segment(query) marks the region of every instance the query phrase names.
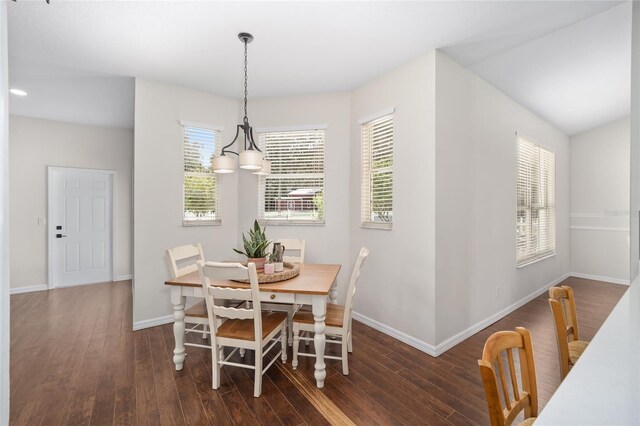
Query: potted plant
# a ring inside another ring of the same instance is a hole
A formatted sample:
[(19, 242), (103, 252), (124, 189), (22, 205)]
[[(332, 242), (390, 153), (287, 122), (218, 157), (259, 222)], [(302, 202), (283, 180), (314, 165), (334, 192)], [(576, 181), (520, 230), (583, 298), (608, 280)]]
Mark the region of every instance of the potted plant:
[(255, 219), (253, 228), (248, 231), (248, 239), (243, 232), (242, 236), (244, 251), (233, 249), (236, 253), (245, 255), (247, 258), (247, 262), (255, 263), (257, 270), (261, 271), (264, 269), (265, 259), (267, 254), (266, 250), (270, 243), (271, 242), (267, 240), (265, 232), (266, 228), (262, 229)]

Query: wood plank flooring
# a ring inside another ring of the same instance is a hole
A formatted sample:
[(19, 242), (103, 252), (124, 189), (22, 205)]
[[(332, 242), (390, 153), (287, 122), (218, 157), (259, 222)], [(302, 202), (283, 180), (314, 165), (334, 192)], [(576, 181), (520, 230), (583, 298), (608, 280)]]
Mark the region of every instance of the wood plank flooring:
[[(486, 338), (495, 331), (523, 326), (532, 331), (541, 408), (545, 405), (559, 384), (555, 338), (546, 293), (437, 358), (431, 357), (354, 320), (354, 354), (349, 358), (350, 375), (342, 376), (340, 362), (328, 360), (326, 386), (321, 391), (314, 387), (313, 358), (301, 358), (298, 371), (291, 370), (291, 351), (286, 365), (275, 363), (264, 378), (262, 398), (253, 398), (253, 372), (237, 368), (224, 368), (221, 387), (218, 391), (211, 390), (211, 361), (209, 351), (188, 346), (184, 370), (176, 372), (172, 362), (173, 336), (171, 324), (132, 333), (131, 282), (125, 281), (11, 296), (11, 425), (208, 425), (251, 425), (394, 424), (463, 425), (488, 424), (484, 394), (476, 361), (480, 356)], [(567, 281), (575, 290), (582, 339), (590, 340), (628, 287), (570, 277)]]

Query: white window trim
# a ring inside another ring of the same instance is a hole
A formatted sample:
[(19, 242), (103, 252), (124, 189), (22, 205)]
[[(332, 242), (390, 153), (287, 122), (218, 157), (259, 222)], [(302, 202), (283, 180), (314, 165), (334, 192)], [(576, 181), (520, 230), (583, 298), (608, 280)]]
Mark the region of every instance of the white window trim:
[[(330, 127), (326, 124), (321, 124), (317, 125), (296, 125), (288, 126), (268, 127), (254, 128), (255, 134), (259, 137), (259, 133), (274, 133), (281, 132), (304, 131), (323, 130), (325, 131), (324, 150), (324, 156), (323, 173), (325, 185), (323, 191), (326, 195), (326, 130)], [(326, 218), (326, 210), (325, 215), (322, 219), (313, 220), (307, 219), (292, 219), (290, 220), (279, 218), (274, 219), (258, 218), (258, 223), (263, 226), (269, 225), (270, 226), (324, 226)], [(258, 213), (261, 209), (260, 204), (260, 194), (258, 194)]]
[(394, 114), (395, 112), (395, 107), (391, 107), (384, 109), (375, 113), (371, 114), (359, 119), (358, 121), (359, 125), (362, 125), (369, 122), (380, 118), (387, 115)]
[[(395, 114), (395, 107), (389, 107), (372, 114), (370, 114), (358, 120), (360, 128), (360, 136), (362, 139), (362, 125), (367, 123), (378, 119), (387, 115)], [(360, 218), (360, 228), (364, 229), (393, 230), (393, 222), (384, 222), (362, 221), (362, 218)], [(361, 171), (360, 175), (362, 180), (362, 141), (361, 144)], [(361, 188), (361, 200), (362, 198), (362, 186)], [(394, 117), (394, 127), (395, 125), (395, 115)]]
[[(185, 127), (192, 127), (201, 128), (214, 131), (219, 131), (220, 137), (224, 128), (225, 127), (211, 124), (179, 120), (181, 128), (181, 143), (182, 161), (181, 165), (182, 181), (182, 218), (181, 222), (183, 227), (219, 226), (222, 225), (222, 218), (203, 220), (188, 220), (184, 219), (185, 186), (184, 181), (185, 174), (184, 167), (184, 141), (185, 136), (184, 131)], [(218, 212), (220, 207), (219, 196), (219, 178), (215, 174), (217, 190), (216, 197), (216, 212)], [(221, 151), (221, 146), (216, 146), (214, 151), (219, 152)]]
[(214, 125), (205, 123), (201, 123), (181, 120), (179, 122), (183, 129), (185, 128), (183, 127), (195, 127), (210, 130), (222, 132), (225, 128), (222, 126)]

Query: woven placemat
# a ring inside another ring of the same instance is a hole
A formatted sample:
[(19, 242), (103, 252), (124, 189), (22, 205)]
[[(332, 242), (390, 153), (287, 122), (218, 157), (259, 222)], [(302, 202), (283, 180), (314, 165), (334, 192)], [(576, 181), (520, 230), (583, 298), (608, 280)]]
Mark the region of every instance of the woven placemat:
[[(283, 265), (283, 271), (270, 274), (264, 274), (264, 271), (259, 272), (257, 273), (258, 279), (258, 284), (269, 283), (273, 283), (288, 280), (300, 274), (300, 268), (298, 264), (285, 262)], [(248, 280), (232, 280), (239, 282), (247, 283), (250, 281)]]

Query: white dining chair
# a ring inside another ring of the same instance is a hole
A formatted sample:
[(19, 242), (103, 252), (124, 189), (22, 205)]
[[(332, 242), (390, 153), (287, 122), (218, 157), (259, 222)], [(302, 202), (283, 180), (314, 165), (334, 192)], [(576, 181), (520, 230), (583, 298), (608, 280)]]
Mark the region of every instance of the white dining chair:
[[(285, 248), (283, 259), (283, 262), (304, 264), (306, 242), (305, 240), (297, 239), (278, 239), (273, 242), (269, 247), (268, 251), (271, 252), (271, 248), (273, 243), (281, 243)], [(292, 322), (293, 316), (300, 307), (299, 305), (295, 305), (280, 303), (263, 303), (263, 309), (275, 312), (286, 312), (288, 319), (288, 343), (290, 347), (293, 343)]]
[[(198, 270), (197, 261), (204, 261), (204, 256), (201, 244), (195, 244), (185, 245), (168, 249), (166, 251), (173, 276), (175, 278)], [(201, 333), (204, 340), (208, 339), (210, 332), (208, 329), (208, 319), (205, 301), (203, 300), (185, 310), (185, 323), (193, 325), (185, 329), (185, 333)], [(185, 343), (184, 345), (207, 348), (211, 346), (192, 343)]]
[[(351, 277), (347, 291), (347, 295), (345, 305), (341, 305), (328, 303), (326, 307), (326, 316), (325, 321), (326, 327), (325, 334), (328, 336), (337, 336), (335, 340), (329, 339), (325, 340), (327, 344), (342, 344), (341, 357), (325, 355), (324, 358), (342, 360), (343, 375), (348, 375), (348, 352), (353, 352), (352, 337), (352, 313), (354, 296), (361, 268), (369, 253), (367, 248), (362, 247), (360, 251), (352, 272)], [(313, 340), (314, 326), (314, 317), (311, 311), (305, 310), (300, 310), (293, 316), (293, 354), (292, 367), (296, 370), (298, 363), (298, 356), (304, 356), (315, 357), (314, 353), (299, 352), (299, 344), (301, 340), (308, 342)], [(301, 336), (300, 332), (305, 332), (305, 336)]]
[[(232, 366), (253, 369), (255, 374), (254, 383), (254, 397), (260, 397), (262, 388), (262, 377), (265, 371), (280, 357), (283, 363), (286, 363), (287, 317), (285, 312), (262, 312), (255, 263), (249, 263), (247, 267), (237, 263), (221, 263), (197, 261), (207, 308), (209, 325), (211, 330), (212, 378), (212, 389), (218, 389), (220, 385), (221, 366)], [(239, 349), (255, 350), (254, 365), (243, 364), (229, 361)], [(251, 283), (249, 289), (218, 287), (212, 284), (216, 280), (247, 280)], [(263, 358), (279, 341), (281, 348), (263, 369)], [(246, 307), (239, 308), (219, 303), (226, 301), (234, 301), (251, 302), (251, 308)], [(235, 348), (224, 358), (224, 347)], [(218, 319), (224, 320), (219, 323)]]

